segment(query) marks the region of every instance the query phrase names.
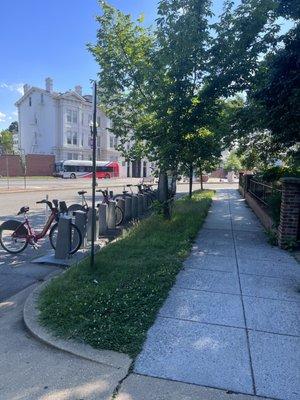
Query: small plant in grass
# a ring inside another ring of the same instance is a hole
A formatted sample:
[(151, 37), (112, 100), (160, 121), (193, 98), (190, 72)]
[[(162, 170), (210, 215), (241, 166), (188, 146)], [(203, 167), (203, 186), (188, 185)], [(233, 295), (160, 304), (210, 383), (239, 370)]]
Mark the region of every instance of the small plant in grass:
[(266, 233), (268, 237), (268, 240), (269, 244), (273, 246), (277, 246), (278, 244), (278, 235), (276, 230), (274, 229), (269, 229), (265, 231), (267, 232)]
[(154, 215), (136, 224), (118, 240), (103, 249), (96, 257), (96, 267), (92, 271), (88, 261), (72, 268), (49, 284), (43, 292), (39, 300), (40, 316), (41, 323), (50, 328), (56, 335), (66, 338), (73, 338), (87, 343), (97, 348), (119, 351), (134, 356), (140, 351), (148, 330), (155, 320), (158, 311), (162, 305), (175, 281), (177, 274), (182, 267), (182, 261), (188, 255), (193, 241), (206, 217), (213, 195), (212, 191), (195, 192), (192, 199), (182, 199), (175, 202), (173, 218), (165, 221), (160, 215)]
[(286, 250), (290, 251), (294, 251), (297, 247), (299, 244), (296, 239), (288, 239), (290, 240), (285, 240), (284, 247)]
[(281, 202), (281, 193), (279, 192), (273, 192), (271, 196), (268, 198), (267, 202), (270, 212), (272, 218), (276, 227), (278, 227), (280, 222)]

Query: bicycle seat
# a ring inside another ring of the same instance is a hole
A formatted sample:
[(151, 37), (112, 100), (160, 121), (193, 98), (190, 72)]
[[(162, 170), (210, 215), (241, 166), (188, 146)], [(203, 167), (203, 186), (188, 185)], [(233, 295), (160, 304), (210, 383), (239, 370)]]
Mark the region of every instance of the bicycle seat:
[(17, 214), (18, 215), (20, 215), (28, 212), (29, 211), (29, 207), (28, 206), (24, 206), (24, 208), (23, 206)]
[(83, 191), (78, 191), (78, 193), (79, 195), (83, 195), (87, 193), (87, 191), (81, 190)]

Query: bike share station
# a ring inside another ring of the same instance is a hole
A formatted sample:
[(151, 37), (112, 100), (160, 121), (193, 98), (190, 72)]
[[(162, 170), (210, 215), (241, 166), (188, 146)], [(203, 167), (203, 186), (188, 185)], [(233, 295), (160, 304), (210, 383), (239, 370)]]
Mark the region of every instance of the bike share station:
[[(106, 202), (101, 203), (96, 206), (95, 194), (97, 185), (96, 178), (96, 139), (97, 135), (96, 116), (96, 96), (97, 90), (96, 83), (94, 83), (93, 120), (91, 126), (93, 157), (92, 201), (92, 205), (90, 208), (86, 202), (86, 207), (75, 211), (69, 212), (68, 208), (65, 202), (60, 202), (58, 207), (59, 213), (57, 234), (55, 250), (50, 252), (46, 255), (33, 260), (34, 263), (44, 263), (65, 266), (70, 266), (77, 263), (84, 258), (90, 256), (91, 266), (94, 266), (94, 254), (122, 232), (122, 226), (129, 224), (131, 221), (141, 218), (144, 213), (148, 211), (151, 203), (157, 195), (156, 191), (152, 191), (149, 187), (143, 191), (140, 184), (138, 195), (132, 192), (131, 185), (127, 185), (131, 191), (130, 193), (124, 189), (122, 194), (114, 196), (112, 192), (106, 191)], [(80, 236), (80, 245), (78, 249), (76, 247), (74, 241), (79, 240), (78, 236)], [(118, 222), (120, 211), (122, 214), (122, 225)], [(83, 196), (87, 192), (82, 191), (77, 193)], [(72, 252), (70, 248), (76, 248), (76, 251)], [(105, 193), (101, 190), (97, 190), (100, 192)], [(80, 234), (76, 234), (79, 230)]]
[[(77, 263), (81, 260), (90, 255), (92, 248), (92, 242), (94, 245), (94, 252), (98, 251), (113, 239), (122, 233), (122, 230), (128, 227), (130, 223), (139, 219), (147, 213), (156, 195), (156, 191), (135, 194), (129, 193), (124, 188), (123, 193), (115, 196), (110, 191), (108, 202), (98, 204), (94, 209), (88, 207), (84, 210), (78, 210), (70, 212), (65, 202), (54, 200), (53, 203), (58, 204), (59, 215), (55, 250), (52, 250), (47, 254), (32, 261), (34, 263), (43, 263), (64, 266), (70, 266)], [(123, 214), (122, 223), (117, 226), (117, 209)], [(80, 246), (77, 250), (77, 243), (80, 240)], [(78, 230), (80, 233), (80, 239), (78, 238)], [(86, 193), (82, 191), (78, 194)], [(132, 185), (127, 185), (131, 188)], [(70, 249), (76, 249), (75, 251)]]

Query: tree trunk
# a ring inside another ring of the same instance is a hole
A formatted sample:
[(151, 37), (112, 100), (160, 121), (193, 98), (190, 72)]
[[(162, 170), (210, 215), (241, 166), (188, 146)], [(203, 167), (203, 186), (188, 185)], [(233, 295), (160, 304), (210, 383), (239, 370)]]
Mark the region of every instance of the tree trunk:
[(203, 190), (203, 178), (202, 167), (200, 163), (199, 168), (200, 176), (201, 190)]
[(190, 164), (189, 171), (189, 196), (191, 199), (192, 195), (193, 179), (193, 164)]
[(161, 203), (163, 210), (163, 215), (165, 219), (170, 219), (171, 217), (170, 206), (168, 192), (168, 180), (167, 173), (165, 172), (160, 172), (159, 176), (158, 191), (158, 198), (160, 203)]

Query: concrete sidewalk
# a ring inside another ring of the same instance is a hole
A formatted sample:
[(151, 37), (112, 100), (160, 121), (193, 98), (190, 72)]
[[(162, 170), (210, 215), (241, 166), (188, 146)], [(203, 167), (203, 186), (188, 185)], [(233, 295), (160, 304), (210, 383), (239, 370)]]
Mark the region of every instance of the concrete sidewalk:
[(22, 319), (24, 302), (35, 286), (31, 286), (3, 302), (0, 302), (0, 400), (110, 400), (120, 380), (125, 377), (124, 370), (116, 368), (69, 354), (63, 351), (59, 351), (36, 340), (25, 329)]
[[(295, 400), (300, 398), (300, 322), (299, 318), (300, 304), (300, 267), (296, 260), (286, 252), (270, 246), (259, 222), (235, 190), (219, 190), (207, 219), (194, 244), (191, 256), (186, 261), (184, 270), (179, 273), (176, 285), (172, 289), (155, 323), (148, 333), (147, 341), (135, 364), (135, 373), (181, 382), (240, 393), (286, 400)], [(139, 399), (126, 386), (126, 399)], [(153, 399), (148, 393), (143, 399)], [(119, 398), (123, 400), (121, 387)], [(182, 400), (191, 398), (182, 396)]]

